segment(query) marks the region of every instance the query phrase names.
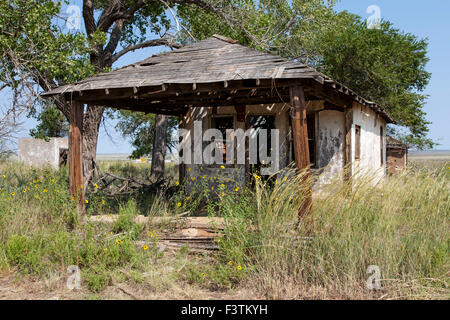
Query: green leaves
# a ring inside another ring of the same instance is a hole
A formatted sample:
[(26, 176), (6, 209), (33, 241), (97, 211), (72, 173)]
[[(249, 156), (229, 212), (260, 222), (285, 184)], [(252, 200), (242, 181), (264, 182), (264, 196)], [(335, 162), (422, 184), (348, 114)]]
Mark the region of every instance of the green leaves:
[(30, 130), (30, 136), (40, 139), (47, 139), (51, 137), (64, 137), (68, 135), (68, 123), (66, 119), (62, 113), (55, 106), (51, 104), (46, 106), (43, 110), (36, 118), (39, 122), (36, 128)]
[(89, 65), (88, 54), (89, 49), (86, 45), (86, 39), (84, 33), (64, 33), (55, 22), (56, 16), (60, 13), (61, 1), (41, 0), (43, 1), (1, 0), (0, 5), (1, 14), (0, 21), (0, 47), (2, 54), (0, 58), (0, 81), (11, 87), (15, 87), (15, 82), (24, 80), (15, 76), (22, 73), (34, 78), (38, 83), (40, 74), (55, 79), (60, 83), (67, 83), (79, 80), (93, 73)]
[[(154, 137), (155, 114), (147, 114), (120, 110), (117, 114), (119, 121), (116, 126), (116, 129), (120, 131), (122, 135), (130, 139), (130, 141), (134, 149), (130, 157), (133, 159), (137, 159), (152, 154)], [(175, 118), (169, 117), (168, 122), (167, 145), (170, 150), (175, 146), (177, 142), (173, 140), (172, 132), (177, 128), (178, 121)]]
[[(367, 28), (366, 22), (362, 18), (347, 12), (336, 13), (333, 9), (335, 1), (309, 0), (295, 0), (291, 1), (279, 0), (249, 1), (229, 0), (221, 2), (221, 8), (228, 21), (214, 14), (205, 12), (194, 6), (183, 6), (178, 9), (178, 13), (194, 37), (201, 40), (216, 33), (231, 37), (258, 50), (265, 50), (284, 57), (299, 60), (315, 67), (324, 73), (355, 91), (365, 98), (379, 103), (386, 108), (403, 128), (391, 127), (390, 133), (418, 148), (432, 147), (435, 143), (426, 138), (430, 125), (425, 118), (424, 107), (426, 96), (420, 93), (428, 84), (431, 75), (424, 69), (428, 61), (427, 52), (427, 39), (420, 39), (413, 35), (394, 28), (390, 22), (383, 20), (380, 30)], [(400, 131), (407, 130), (407, 134), (401, 135)]]

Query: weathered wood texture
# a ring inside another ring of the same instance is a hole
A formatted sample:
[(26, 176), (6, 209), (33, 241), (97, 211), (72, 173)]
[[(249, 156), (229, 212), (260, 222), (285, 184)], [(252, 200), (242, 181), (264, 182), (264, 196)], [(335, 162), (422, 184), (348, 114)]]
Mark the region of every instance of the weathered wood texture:
[(297, 86), (293, 86), (291, 89), (291, 113), (294, 150), (294, 159), (298, 170), (301, 171), (305, 170), (305, 173), (303, 182), (308, 185), (305, 189), (305, 201), (299, 213), (299, 216), (305, 216), (311, 214), (312, 204), (312, 189), (310, 177), (310, 160), (308, 138), (308, 134), (306, 110), (306, 105), (303, 87)]
[(81, 208), (84, 208), (84, 200), (83, 179), (82, 156), (82, 143), (83, 113), (84, 105), (77, 101), (73, 101), (71, 105), (69, 131), (69, 186), (70, 194), (74, 197), (79, 199)]
[(183, 108), (200, 105), (213, 106), (284, 102), (289, 103), (289, 87), (295, 83), (304, 85), (305, 95), (327, 100), (334, 104), (341, 106), (349, 100), (356, 101), (371, 108), (380, 114), (389, 122), (393, 121), (392, 117), (380, 106), (361, 97), (354, 92), (307, 65), (264, 52), (255, 50), (219, 36), (214, 36), (207, 39), (170, 52), (160, 54), (134, 64), (106, 73), (102, 73), (74, 84), (58, 87), (43, 95), (48, 96), (65, 93), (67, 99), (72, 98), (86, 103), (91, 102), (112, 107), (152, 113), (177, 114), (181, 113)]
[(345, 158), (344, 162), (345, 170), (345, 177), (344, 177), (346, 181), (349, 181), (352, 175), (352, 170), (351, 166), (352, 160), (352, 136), (353, 116), (353, 112), (351, 107), (347, 107), (344, 112), (345, 114)]
[(306, 112), (306, 105), (303, 88), (298, 86), (296, 86), (291, 88), (291, 111), (294, 146), (294, 157), (297, 168), (300, 170), (307, 168), (309, 169), (310, 161), (308, 141), (307, 121)]
[(158, 114), (155, 118), (154, 133), (153, 138), (155, 143), (154, 143), (152, 152), (151, 175), (152, 179), (156, 180), (160, 179), (164, 177), (165, 161), (167, 142), (166, 144), (167, 139), (168, 119), (167, 115)]

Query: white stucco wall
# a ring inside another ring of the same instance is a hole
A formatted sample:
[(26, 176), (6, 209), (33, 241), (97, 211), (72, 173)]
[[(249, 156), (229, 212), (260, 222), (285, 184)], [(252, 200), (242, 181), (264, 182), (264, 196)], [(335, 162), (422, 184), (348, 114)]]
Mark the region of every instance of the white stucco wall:
[[(357, 103), (353, 103), (352, 146), (353, 175), (360, 176), (367, 174), (370, 175), (374, 175), (379, 178), (384, 177), (386, 170), (386, 121), (371, 109)], [(357, 125), (361, 126), (361, 137), (360, 160), (355, 160), (355, 126)], [(383, 165), (381, 162), (380, 127), (383, 127)]]
[(51, 138), (48, 142), (42, 139), (27, 138), (19, 139), (19, 147), (18, 160), (27, 164), (37, 167), (41, 167), (47, 165), (49, 165), (58, 170), (59, 164), (60, 148), (68, 148), (68, 138)]
[(325, 110), (317, 113), (316, 117), (317, 143), (318, 143), (317, 150), (318, 165), (320, 174), (318, 184), (319, 186), (330, 182), (341, 172), (345, 165), (345, 158), (344, 154), (345, 150), (345, 121), (343, 112), (332, 110)]

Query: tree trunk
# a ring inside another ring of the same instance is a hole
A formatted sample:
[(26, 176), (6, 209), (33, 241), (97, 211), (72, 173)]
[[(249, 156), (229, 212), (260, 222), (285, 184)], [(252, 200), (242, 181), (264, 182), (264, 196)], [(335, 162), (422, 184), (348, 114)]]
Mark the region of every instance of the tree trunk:
[(98, 139), (98, 134), (101, 121), (104, 109), (104, 107), (102, 106), (87, 105), (85, 115), (84, 113), (83, 134), (83, 169), (84, 183), (86, 183), (93, 178), (94, 174)]
[(168, 117), (165, 115), (161, 115), (157, 114), (155, 118), (154, 134), (154, 138), (152, 154), (151, 174), (151, 178), (156, 180), (164, 177), (165, 160), (166, 152), (166, 141), (168, 125)]

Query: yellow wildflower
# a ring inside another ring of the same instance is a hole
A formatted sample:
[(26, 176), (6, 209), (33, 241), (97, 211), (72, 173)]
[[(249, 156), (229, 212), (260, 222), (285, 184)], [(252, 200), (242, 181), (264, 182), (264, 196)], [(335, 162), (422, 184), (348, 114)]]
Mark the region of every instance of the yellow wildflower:
[(225, 169), (225, 166), (221, 165), (220, 169), (221, 167), (221, 169)]
[(103, 205), (105, 205), (105, 200), (103, 198), (101, 201), (102, 206)]
[(148, 249), (148, 246), (146, 245), (144, 245), (143, 249), (144, 251)]
[(86, 198), (85, 203), (86, 204), (90, 203), (89, 202)]
[(227, 263), (231, 266), (234, 264), (232, 263), (234, 262), (230, 261)]
[(120, 238), (116, 240), (116, 242), (119, 246), (121, 244), (122, 240)]
[(49, 191), (47, 189), (43, 189), (43, 192), (46, 193)]
[(237, 268), (239, 270), (243, 269), (242, 268), (241, 265), (238, 265)]
[(182, 203), (181, 205), (181, 202), (178, 202), (177, 205), (179, 207), (181, 207)]

